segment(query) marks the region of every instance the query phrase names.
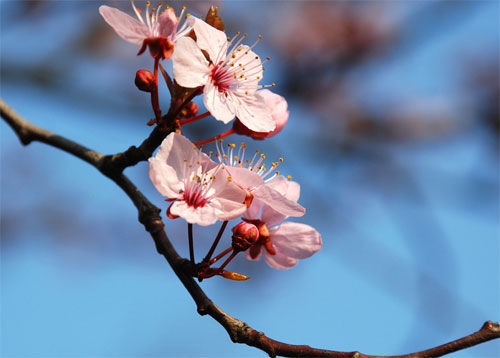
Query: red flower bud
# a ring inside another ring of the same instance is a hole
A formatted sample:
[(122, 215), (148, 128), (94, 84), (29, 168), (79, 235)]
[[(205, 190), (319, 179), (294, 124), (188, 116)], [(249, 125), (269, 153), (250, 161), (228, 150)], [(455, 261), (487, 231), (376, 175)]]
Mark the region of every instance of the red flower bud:
[(154, 76), (149, 70), (143, 69), (141, 69), (137, 71), (135, 79), (135, 84), (139, 90), (146, 92), (152, 92), (156, 85)]
[(232, 246), (235, 251), (245, 251), (250, 247), (256, 244), (259, 238), (259, 232), (258, 228), (254, 225), (250, 223), (245, 222), (241, 222), (231, 230), (233, 231), (232, 239)]

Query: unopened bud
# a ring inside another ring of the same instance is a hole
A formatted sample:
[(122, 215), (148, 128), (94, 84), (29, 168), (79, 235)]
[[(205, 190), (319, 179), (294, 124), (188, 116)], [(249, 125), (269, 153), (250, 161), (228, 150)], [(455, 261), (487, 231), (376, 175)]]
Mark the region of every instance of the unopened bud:
[(250, 247), (256, 244), (259, 238), (259, 231), (257, 227), (253, 224), (245, 222), (241, 222), (231, 230), (233, 231), (232, 239), (232, 246), (235, 251), (245, 251)]
[(154, 76), (149, 70), (143, 69), (141, 69), (137, 71), (135, 79), (135, 84), (139, 90), (146, 92), (152, 92), (156, 85)]

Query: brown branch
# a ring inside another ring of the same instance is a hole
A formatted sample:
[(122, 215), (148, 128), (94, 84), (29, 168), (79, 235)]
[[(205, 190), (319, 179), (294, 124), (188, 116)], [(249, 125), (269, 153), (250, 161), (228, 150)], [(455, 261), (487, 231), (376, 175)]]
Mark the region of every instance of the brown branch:
[[(117, 184), (128, 196), (137, 208), (140, 221), (153, 238), (158, 252), (165, 257), (175, 273), (197, 305), (197, 310), (200, 315), (209, 315), (222, 325), (227, 332), (233, 342), (245, 344), (258, 348), (271, 356), (300, 357), (373, 358), (375, 357), (355, 352), (340, 352), (313, 348), (305, 345), (293, 345), (277, 341), (252, 328), (245, 323), (227, 314), (218, 307), (208, 298), (200, 287), (193, 279), (189, 260), (180, 257), (168, 238), (164, 230), (164, 225), (159, 215), (161, 211), (150, 202), (126, 176), (121, 173), (120, 164), (110, 164), (109, 159), (102, 154), (89, 149), (79, 144), (50, 132), (27, 121), (21, 117), (0, 99), (0, 109), (1, 115), (12, 128), (19, 138), (22, 144), (27, 145), (33, 141), (39, 141), (63, 150), (91, 164)], [(392, 356), (389, 358), (418, 358), (437, 357), (480, 344), (490, 340), (500, 338), (500, 325), (487, 321), (480, 330), (457, 340), (424, 351), (398, 356)], [(152, 153), (155, 139), (152, 139), (146, 146)]]

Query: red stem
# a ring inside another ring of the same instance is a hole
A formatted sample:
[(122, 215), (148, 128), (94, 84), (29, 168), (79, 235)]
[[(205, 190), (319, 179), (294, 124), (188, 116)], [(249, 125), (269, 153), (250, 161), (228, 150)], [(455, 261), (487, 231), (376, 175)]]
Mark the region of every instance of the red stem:
[(211, 258), (219, 242), (226, 227), (228, 223), (228, 221), (224, 221), (218, 233), (216, 238), (213, 243), (209, 251), (206, 256), (203, 260), (204, 261), (208, 262)]
[(230, 247), (228, 248), (219, 254), (214, 258), (211, 260), (210, 260), (209, 264), (211, 265), (216, 262), (231, 251), (232, 249), (232, 247)]
[(222, 271), (233, 258), (237, 255), (239, 251), (233, 251), (229, 257), (227, 259), (219, 268), (219, 272), (223, 272)]
[(218, 139), (220, 139), (228, 136), (234, 133), (234, 129), (232, 127), (231, 129), (216, 136), (205, 140), (194, 142), (195, 145), (198, 146), (210, 143)]
[(155, 113), (155, 118), (157, 123), (160, 123), (161, 117), (161, 110), (159, 106), (158, 87), (158, 76), (159, 58), (155, 58), (154, 67), (154, 81), (155, 81), (153, 90), (151, 92), (151, 101), (154, 113)]
[(200, 115), (189, 118), (182, 120), (179, 121), (179, 126), (181, 126), (195, 121), (206, 117), (210, 115), (210, 112), (207, 112)]

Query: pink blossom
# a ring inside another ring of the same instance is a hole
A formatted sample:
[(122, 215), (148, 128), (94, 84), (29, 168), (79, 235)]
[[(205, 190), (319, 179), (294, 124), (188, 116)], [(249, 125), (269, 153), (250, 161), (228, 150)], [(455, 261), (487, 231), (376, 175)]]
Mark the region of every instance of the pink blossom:
[(187, 139), (178, 133), (171, 133), (162, 143), (156, 155), (149, 159), (149, 172), (150, 178), (156, 188), (163, 196), (168, 197), (167, 201), (173, 201), (168, 210), (168, 215), (172, 218), (180, 216), (190, 223), (206, 226), (213, 224), (218, 220), (230, 220), (242, 215), (246, 208), (244, 202), (246, 194), (240, 187), (231, 182), (224, 170), (198, 149)]
[(273, 131), (267, 132), (256, 132), (249, 129), (237, 119), (233, 124), (233, 128), (236, 133), (241, 135), (245, 135), (255, 139), (259, 140), (271, 137), (280, 132), (284, 127), (288, 120), (289, 114), (287, 102), (282, 96), (274, 93), (267, 89), (264, 89), (256, 92), (256, 95), (261, 98), (271, 111), (271, 115), (277, 127)]
[[(171, 57), (173, 50), (175, 41), (189, 32), (191, 28), (193, 20), (188, 17), (186, 22), (178, 29), (179, 20), (176, 18), (174, 10), (168, 6), (161, 12), (161, 4), (155, 9), (149, 12), (150, 3), (148, 0), (144, 19), (141, 10), (137, 9), (132, 1), (132, 6), (138, 20), (115, 8), (103, 5), (99, 7), (99, 11), (105, 20), (115, 31), (120, 37), (129, 42), (136, 44), (141, 45), (138, 55), (142, 54), (148, 46), (152, 57), (162, 59), (167, 59)], [(182, 12), (179, 19), (183, 19), (184, 11), (184, 7)]]
[[(173, 72), (175, 80), (182, 86), (192, 88), (203, 86), (204, 98), (204, 103), (209, 112), (218, 120), (227, 123), (237, 117), (249, 129), (258, 132), (271, 132), (277, 127), (269, 109), (261, 98), (257, 95), (256, 90), (263, 87), (259, 83), (264, 69), (260, 58), (252, 50), (255, 44), (251, 47), (240, 44), (246, 35), (237, 35), (229, 42), (224, 32), (218, 30), (199, 19), (195, 19), (193, 27), (197, 38), (196, 42), (187, 36), (179, 40), (173, 58)], [(202, 50), (208, 55), (208, 61)]]
[[(250, 260), (258, 260), (262, 251), (266, 261), (271, 267), (279, 269), (287, 269), (292, 267), (297, 263), (298, 259), (303, 259), (311, 256), (322, 248), (322, 244), (321, 235), (313, 228), (309, 225), (291, 222), (286, 222), (278, 225), (287, 217), (262, 202), (254, 202), (244, 215), (243, 220), (257, 226), (259, 230), (259, 241), (245, 252), (245, 256)], [(300, 189), (297, 183), (290, 181), (278, 181), (273, 184), (274, 188), (290, 200), (298, 200), (300, 193)]]
[[(291, 184), (283, 184), (289, 181), (275, 171), (276, 167), (283, 161), (283, 158), (267, 167), (264, 161), (266, 155), (256, 152), (250, 160), (245, 158), (246, 145), (243, 143), (236, 153), (236, 144), (229, 144), (229, 149), (226, 153), (221, 143), (223, 142), (217, 142), (217, 156), (234, 183), (235, 183), (247, 192), (246, 202), (248, 206), (254, 201), (264, 203), (285, 217), (291, 216), (298, 217), (304, 215), (305, 209), (297, 203), (300, 190), (300, 185), (292, 181)], [(291, 194), (289, 199), (283, 193), (279, 191), (283, 185), (293, 187), (297, 195)]]

